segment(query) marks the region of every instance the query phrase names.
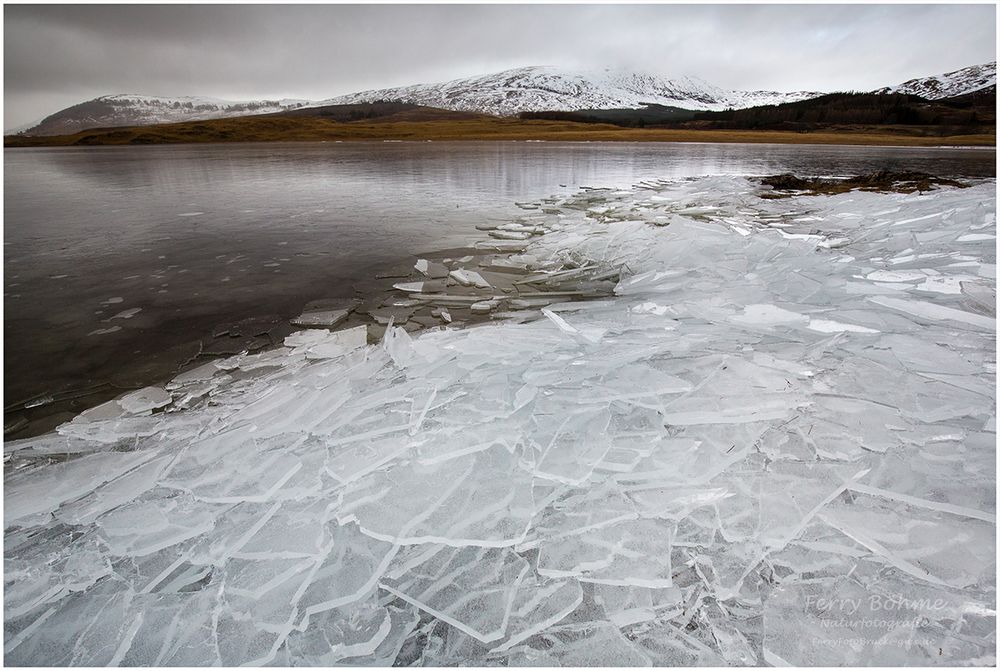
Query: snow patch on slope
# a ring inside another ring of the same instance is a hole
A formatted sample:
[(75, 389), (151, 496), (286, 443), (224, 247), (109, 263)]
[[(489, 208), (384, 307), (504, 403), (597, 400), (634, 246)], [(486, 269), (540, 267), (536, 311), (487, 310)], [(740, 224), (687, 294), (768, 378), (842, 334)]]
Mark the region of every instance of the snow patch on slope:
[(158, 124), (281, 112), (309, 105), (309, 101), (293, 99), (246, 101), (230, 101), (216, 98), (196, 96), (184, 96), (174, 97), (133, 94), (118, 94), (104, 96), (69, 107), (48, 117), (24, 132), (29, 135), (47, 135), (73, 133), (90, 128)]
[(897, 85), (877, 90), (876, 93), (899, 93), (916, 95), (933, 100), (963, 95), (996, 85), (996, 61), (988, 63), (969, 67), (939, 75), (913, 79)]
[(318, 103), (323, 105), (360, 103), (388, 99), (461, 111), (474, 111), (500, 115), (514, 115), (526, 111), (632, 108), (640, 108), (649, 103), (698, 110), (719, 110), (796, 101), (822, 95), (816, 92), (741, 91), (724, 89), (690, 76), (666, 79), (654, 75), (614, 69), (576, 71), (552, 66), (536, 66), (513, 69), (491, 74), (439, 83), (372, 90), (337, 97)]

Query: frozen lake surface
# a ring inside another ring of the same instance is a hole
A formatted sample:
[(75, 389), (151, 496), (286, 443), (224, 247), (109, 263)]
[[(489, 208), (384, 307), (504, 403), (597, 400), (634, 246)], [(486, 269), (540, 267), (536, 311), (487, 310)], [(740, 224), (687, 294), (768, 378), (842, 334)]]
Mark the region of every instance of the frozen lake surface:
[(540, 274), (614, 270), (622, 275), (610, 299), (552, 304), (540, 314), (470, 329), (435, 329), (413, 337), (396, 327), (376, 346), (351, 331), (298, 333), (274, 351), (224, 359), (93, 409), (48, 436), (5, 444), (5, 662), (35, 665), (607, 665), (995, 665), (995, 360), (996, 180), (919, 195), (861, 193), (765, 200), (757, 183), (739, 176), (653, 179), (656, 150), (639, 149), (651, 174), (608, 174), (608, 188), (567, 190), (519, 214), (547, 231), (511, 258)]
[(71, 399), (61, 406), (37, 406), (32, 412), (81, 409), (123, 390), (161, 379), (197, 353), (218, 326), (260, 316), (294, 317), (306, 301), (351, 295), (380, 268), (420, 252), (463, 244), (480, 222), (503, 222), (522, 212), (513, 203), (576, 190), (580, 185), (628, 186), (643, 179), (729, 174), (769, 174), (779, 172), (846, 175), (882, 168), (906, 168), (953, 176), (993, 176), (995, 153), (991, 150), (913, 149), (769, 145), (558, 143), (334, 143), (324, 144), (37, 149), (6, 150), (4, 214), (5, 388), (8, 405), (54, 395)]

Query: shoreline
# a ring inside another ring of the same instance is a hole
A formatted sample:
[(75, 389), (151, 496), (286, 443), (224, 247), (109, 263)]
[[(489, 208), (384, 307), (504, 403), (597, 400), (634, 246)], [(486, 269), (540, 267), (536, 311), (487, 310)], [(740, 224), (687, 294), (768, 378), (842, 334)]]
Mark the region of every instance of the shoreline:
[(267, 126), (246, 128), (227, 120), (85, 130), (71, 135), (26, 137), (22, 136), (4, 136), (4, 149), (36, 147), (99, 146), (146, 146), (184, 144), (262, 144), (280, 142), (595, 142), (818, 145), (925, 147), (996, 147), (996, 134), (930, 135), (916, 129), (866, 128), (806, 131), (679, 129), (636, 129), (605, 125), (497, 119), (489, 122), (399, 122), (304, 125)]
[[(354, 284), (352, 298), (315, 299), (300, 305), (297, 316), (275, 320), (273, 315), (253, 315), (234, 323), (232, 333), (213, 326), (199, 341), (199, 350), (189, 357), (177, 357), (178, 345), (141, 360), (140, 367), (151, 369), (147, 375), (133, 375), (138, 385), (125, 387), (106, 378), (86, 387), (66, 389), (15, 401), (4, 407), (5, 440), (31, 439), (54, 432), (60, 426), (87, 411), (141, 389), (167, 387), (172, 380), (198, 368), (242, 354), (262, 354), (286, 347), (283, 340), (293, 333), (326, 328), (333, 333), (363, 326), (367, 328), (367, 344), (379, 344), (391, 324), (413, 334), (445, 328), (466, 328), (499, 321), (530, 321), (542, 317), (541, 308), (555, 303), (612, 297), (614, 281), (595, 290), (593, 281), (606, 282), (610, 276), (607, 268), (546, 268), (524, 250), (552, 231), (531, 224), (532, 212), (543, 213), (559, 199), (549, 196), (517, 204), (525, 214), (499, 224), (479, 224), (465, 236), (466, 245), (416, 253), (398, 261), (371, 268), (367, 276)], [(323, 319), (336, 312), (346, 313), (333, 323), (305, 326), (294, 323), (315, 314)], [(573, 197), (578, 198), (587, 193), (609, 191), (602, 187), (579, 186)], [(454, 271), (473, 275), (472, 281), (457, 282)], [(551, 273), (566, 275), (551, 281), (539, 274)], [(418, 270), (419, 263), (429, 264), (430, 272)], [(488, 277), (486, 287), (475, 284)], [(479, 311), (472, 310), (473, 304), (483, 304)], [(170, 372), (164, 374), (163, 365), (171, 366)]]
[[(300, 305), (298, 316), (276, 321), (262, 315), (248, 317), (235, 324), (270, 324), (266, 331), (254, 332), (253, 338), (268, 338), (271, 342), (249, 349), (225, 350), (227, 333), (218, 333), (218, 328), (206, 330), (199, 343), (212, 342), (221, 346), (207, 350), (202, 346), (193, 356), (182, 358), (173, 355), (181, 346), (172, 347), (140, 362), (142, 367), (155, 368), (157, 372), (134, 377), (141, 384), (126, 387), (114, 384), (111, 380), (96, 381), (86, 387), (70, 388), (16, 400), (4, 407), (4, 441), (26, 440), (53, 433), (61, 425), (88, 411), (142, 389), (166, 387), (174, 378), (211, 363), (224, 360), (240, 353), (259, 354), (281, 349), (287, 336), (293, 333), (325, 328), (321, 326), (298, 326), (293, 322), (312, 313), (329, 311), (331, 307), (347, 309), (347, 317), (328, 328), (332, 333), (365, 325), (368, 344), (379, 344), (389, 325), (386, 314), (394, 312), (394, 324), (413, 334), (438, 328), (466, 328), (511, 318), (510, 314), (494, 317), (494, 310), (478, 314), (465, 307), (451, 308), (448, 320), (425, 314), (434, 309), (430, 300), (419, 306), (406, 303), (409, 293), (393, 287), (399, 284), (446, 279), (425, 276), (414, 267), (420, 260), (461, 269), (473, 269), (496, 258), (513, 256), (516, 252), (490, 251), (476, 246), (492, 239), (487, 233), (490, 228), (480, 225), (475, 228), (481, 234), (468, 233), (468, 246), (450, 247), (411, 255), (400, 261), (373, 267), (366, 278), (354, 284), (354, 298), (317, 299)], [(490, 298), (474, 287), (465, 287), (448, 279), (453, 294)], [(523, 277), (530, 272), (517, 273), (507, 268), (512, 277)], [(399, 319), (410, 307), (413, 318)], [(169, 364), (173, 370), (164, 376), (161, 368)], [(524, 310), (523, 315), (538, 310)], [(460, 321), (450, 316), (453, 311)]]

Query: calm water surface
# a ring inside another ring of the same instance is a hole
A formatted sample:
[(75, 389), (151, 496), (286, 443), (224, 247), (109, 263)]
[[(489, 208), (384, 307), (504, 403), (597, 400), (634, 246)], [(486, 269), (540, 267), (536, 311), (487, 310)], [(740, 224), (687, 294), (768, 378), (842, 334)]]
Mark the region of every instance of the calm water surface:
[(6, 407), (35, 395), (111, 382), (121, 387), (133, 386), (164, 372), (146, 363), (174, 347), (172, 366), (187, 356), (184, 345), (210, 334), (217, 325), (256, 315), (295, 316), (307, 300), (353, 295), (359, 282), (419, 252), (463, 245), (476, 236), (475, 223), (508, 220), (522, 213), (513, 203), (573, 191), (580, 186), (628, 186), (644, 179), (723, 174), (763, 175), (784, 172), (817, 175), (850, 175), (882, 168), (909, 169), (956, 177), (995, 177), (995, 152), (991, 149), (923, 149), (768, 145), (577, 143), (323, 143), (193, 146), (22, 149), (4, 150), (4, 274)]

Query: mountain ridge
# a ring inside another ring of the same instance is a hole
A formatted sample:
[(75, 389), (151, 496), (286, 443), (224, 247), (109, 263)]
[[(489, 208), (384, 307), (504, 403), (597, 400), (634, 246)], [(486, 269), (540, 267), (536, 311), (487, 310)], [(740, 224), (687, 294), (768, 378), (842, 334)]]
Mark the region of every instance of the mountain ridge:
[(915, 78), (894, 86), (877, 89), (872, 93), (902, 93), (920, 96), (930, 100), (954, 97), (976, 92), (996, 85), (996, 61), (970, 66), (946, 73), (919, 78)]
[[(816, 91), (781, 92), (762, 90), (750, 91), (721, 88), (694, 76), (666, 78), (646, 73), (617, 69), (575, 70), (553, 66), (530, 66), (442, 82), (362, 91), (322, 100), (280, 99), (233, 101), (201, 96), (152, 96), (137, 94), (104, 95), (55, 112), (31, 127), (16, 129), (25, 135), (63, 135), (100, 127), (119, 127), (193, 121), (282, 112), (315, 107), (391, 100), (455, 111), (483, 113), (501, 116), (514, 116), (522, 112), (636, 108), (649, 104), (701, 111), (717, 111), (794, 102), (825, 95)], [(874, 93), (911, 93), (933, 100), (995, 87), (996, 61), (877, 89)]]
[(50, 135), (67, 134), (98, 127), (111, 127), (155, 124), (241, 116), (286, 111), (300, 108), (312, 103), (306, 100), (289, 99), (271, 100), (232, 101), (202, 96), (156, 96), (126, 93), (101, 96), (66, 108), (46, 117), (36, 125), (23, 131), (23, 133)]
[(420, 84), (402, 87), (369, 90), (328, 99), (322, 104), (346, 104), (388, 99), (447, 109), (483, 112), (500, 116), (511, 116), (528, 111), (561, 111), (586, 108), (601, 109), (641, 106), (646, 103), (702, 110), (719, 110), (731, 107), (744, 107), (803, 99), (821, 94), (817, 92), (738, 91), (719, 88), (697, 77), (687, 76), (667, 79), (651, 74), (606, 68), (602, 70), (573, 70), (551, 66), (532, 66), (431, 84)]

